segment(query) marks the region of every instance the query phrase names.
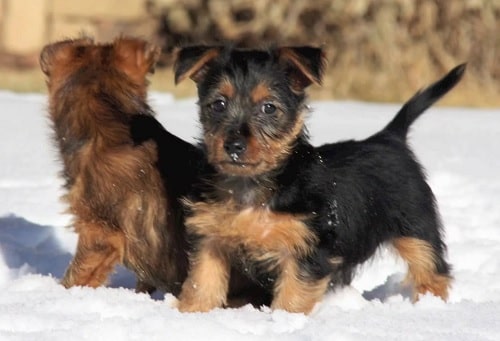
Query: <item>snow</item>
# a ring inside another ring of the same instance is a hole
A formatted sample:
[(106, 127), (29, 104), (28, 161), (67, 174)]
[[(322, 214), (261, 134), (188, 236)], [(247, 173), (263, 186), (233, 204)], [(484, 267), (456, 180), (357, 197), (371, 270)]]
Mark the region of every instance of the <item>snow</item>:
[[(172, 307), (174, 297), (160, 293), (153, 298), (133, 292), (134, 278), (128, 271), (119, 267), (109, 286), (96, 289), (76, 287), (66, 290), (58, 283), (75, 249), (76, 237), (67, 226), (70, 218), (59, 200), (62, 182), (58, 175), (60, 169), (46, 113), (47, 99), (45, 95), (0, 92), (0, 293), (0, 340), (268, 340), (500, 340), (500, 160), (500, 109), (432, 108), (414, 124), (410, 139), (415, 152), (427, 170), (429, 181), (436, 195), (444, 222), (450, 262), (454, 265), (455, 282), (448, 303), (427, 294), (414, 306), (400, 283), (406, 272), (405, 265), (387, 249), (381, 249), (375, 258), (364, 264), (351, 286), (328, 294), (309, 316), (247, 306), (237, 309), (218, 309), (208, 313), (183, 314)], [(314, 145), (349, 138), (363, 138), (383, 127), (398, 109), (400, 105), (329, 101), (311, 103), (312, 111), (308, 124)], [(176, 100), (168, 94), (152, 93), (150, 98), (160, 120), (170, 131), (190, 141), (199, 135), (195, 99)]]

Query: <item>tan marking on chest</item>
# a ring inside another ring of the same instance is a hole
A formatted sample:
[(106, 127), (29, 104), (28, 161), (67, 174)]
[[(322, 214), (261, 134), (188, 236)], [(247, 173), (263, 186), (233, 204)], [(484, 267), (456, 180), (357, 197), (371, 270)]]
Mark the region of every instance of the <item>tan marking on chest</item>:
[(251, 258), (258, 258), (279, 257), (284, 254), (299, 256), (308, 254), (317, 242), (314, 234), (303, 221), (303, 217), (297, 216), (291, 214), (274, 212), (265, 207), (260, 208), (246, 208), (240, 211), (232, 202), (220, 203), (212, 203), (196, 202), (198, 203), (187, 203), (194, 214), (186, 220), (188, 231), (221, 243), (221, 247), (232, 248), (243, 246), (250, 254)]

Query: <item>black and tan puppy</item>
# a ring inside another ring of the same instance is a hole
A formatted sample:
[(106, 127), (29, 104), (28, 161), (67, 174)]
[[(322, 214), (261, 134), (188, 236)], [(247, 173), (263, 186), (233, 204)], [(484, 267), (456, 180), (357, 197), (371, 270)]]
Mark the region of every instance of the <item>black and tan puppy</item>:
[(189, 77), (197, 83), (204, 145), (209, 161), (218, 172), (203, 201), (185, 201), (191, 213), (185, 224), (196, 242), (191, 258), (191, 269), (180, 296), (179, 307), (180, 311), (205, 311), (225, 305), (231, 267), (244, 269), (250, 279), (269, 289), (273, 297), (271, 308), (308, 314), (328, 289), (350, 283), (357, 265), (363, 263), (384, 243), (392, 244), (401, 257), (409, 264), (408, 279), (414, 288), (415, 300), (420, 293), (430, 292), (446, 300), (451, 280), (450, 267), (446, 261), (440, 221), (432, 191), (426, 182), (424, 172), (406, 142), (407, 132), (413, 121), (460, 80), (465, 67), (460, 65), (442, 79), (410, 99), (395, 117), (383, 130), (363, 141), (349, 141), (326, 145), (316, 148), (309, 143), (304, 123), (307, 110), (304, 90), (311, 84), (320, 82), (324, 64), (322, 50), (309, 47), (284, 47), (265, 50), (248, 50), (223, 47), (195, 46), (181, 49), (176, 66), (176, 81)]
[(139, 132), (149, 125), (159, 125), (146, 101), (147, 82), (146, 77), (153, 69), (160, 52), (158, 48), (142, 40), (130, 38), (120, 38), (109, 44), (98, 44), (89, 39), (68, 40), (48, 45), (43, 50), (40, 57), (41, 68), (48, 78), (49, 112), (63, 165), (63, 175), (67, 192), (64, 198), (74, 219), (73, 225), (79, 236), (76, 253), (62, 280), (62, 284), (67, 287), (78, 285), (97, 287), (104, 284), (116, 264), (123, 264), (138, 276), (137, 290), (150, 291), (156, 288), (177, 294), (187, 273), (187, 248), (180, 197), (188, 195), (205, 163), (202, 151), (163, 130), (161, 134), (163, 148), (159, 152), (155, 141), (135, 141), (132, 133)]

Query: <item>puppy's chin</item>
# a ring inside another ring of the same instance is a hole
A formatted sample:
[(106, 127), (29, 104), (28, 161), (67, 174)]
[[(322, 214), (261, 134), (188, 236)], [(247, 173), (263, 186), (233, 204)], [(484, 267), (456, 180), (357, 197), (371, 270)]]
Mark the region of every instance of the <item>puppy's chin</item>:
[(244, 162), (222, 161), (214, 163), (217, 170), (221, 173), (225, 175), (231, 176), (235, 176), (248, 177), (257, 176), (268, 171), (269, 170), (265, 163), (261, 161), (257, 162), (249, 163)]

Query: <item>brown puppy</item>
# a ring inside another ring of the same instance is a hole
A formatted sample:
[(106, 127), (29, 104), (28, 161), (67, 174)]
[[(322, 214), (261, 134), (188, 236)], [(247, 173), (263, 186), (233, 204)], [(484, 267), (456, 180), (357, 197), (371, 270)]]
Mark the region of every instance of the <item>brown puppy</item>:
[[(74, 40), (67, 40), (46, 46), (41, 53), (40, 62), (42, 70), (48, 78), (49, 112), (53, 125), (54, 135), (64, 167), (62, 172), (67, 192), (64, 198), (69, 205), (69, 211), (74, 217), (73, 225), (79, 237), (76, 253), (62, 280), (62, 284), (67, 287), (78, 285), (96, 287), (104, 284), (115, 265), (120, 263), (135, 272), (138, 278), (138, 291), (151, 291), (154, 287), (176, 294), (186, 275), (187, 265), (186, 247), (182, 218), (177, 209), (178, 203), (166, 194), (165, 181), (158, 167), (157, 145), (153, 140), (136, 145), (131, 137), (132, 121), (139, 115), (154, 120), (152, 111), (146, 102), (147, 81), (145, 76), (152, 71), (160, 53), (158, 48), (142, 40), (130, 38), (118, 38), (111, 44), (96, 44), (89, 38)], [(198, 149), (172, 135), (172, 140), (178, 153), (191, 152)], [(181, 163), (179, 172), (183, 171)]]

